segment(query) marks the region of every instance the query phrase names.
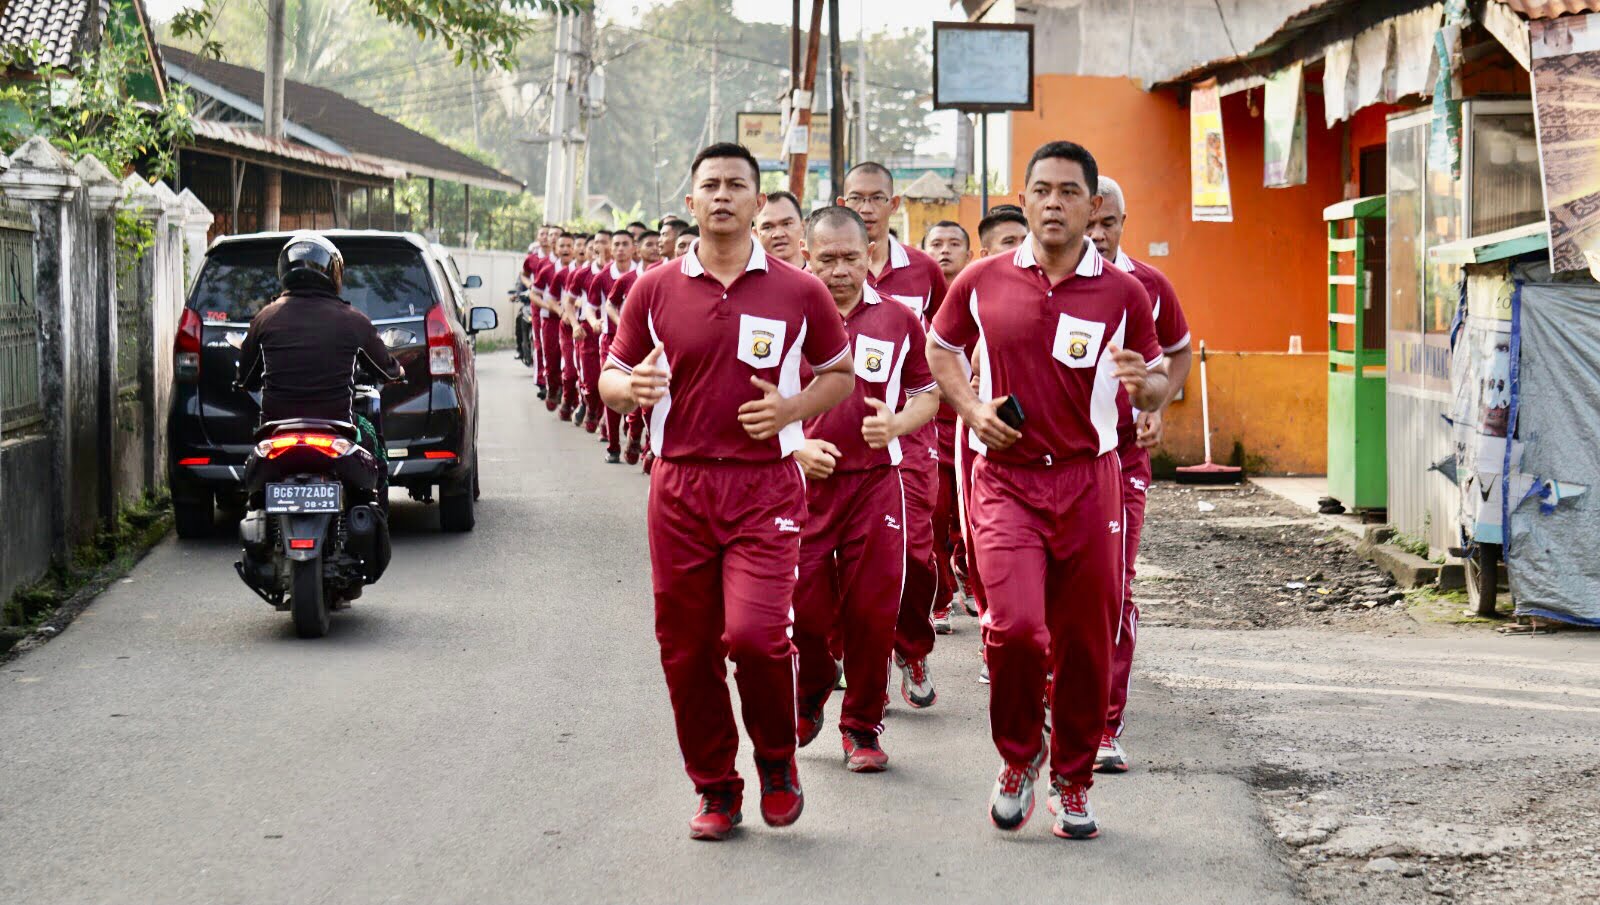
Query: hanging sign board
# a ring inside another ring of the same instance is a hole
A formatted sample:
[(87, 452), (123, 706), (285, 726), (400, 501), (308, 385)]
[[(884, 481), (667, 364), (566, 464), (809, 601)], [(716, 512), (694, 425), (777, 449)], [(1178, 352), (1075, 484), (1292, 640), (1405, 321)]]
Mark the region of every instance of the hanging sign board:
[[(781, 170), (788, 166), (783, 114), (776, 112), (737, 112), (736, 117), (736, 129), (739, 142), (747, 147), (763, 169)], [(809, 169), (827, 165), (830, 153), (831, 125), (827, 114), (813, 112), (809, 130), (797, 131), (796, 135), (808, 141)]]
[(1222, 123), (1221, 98), (1215, 78), (1193, 85), (1190, 96), (1192, 220), (1197, 221), (1231, 222), (1233, 218)]
[(1266, 78), (1265, 85), (1264, 123), (1264, 185), (1269, 188), (1281, 188), (1304, 184), (1306, 180), (1306, 120), (1302, 64), (1296, 63)]
[(1600, 258), (1600, 110), (1596, 110), (1594, 86), (1600, 75), (1600, 14), (1530, 21), (1533, 103), (1550, 239), (1551, 268), (1557, 272), (1588, 269), (1593, 259)]
[(933, 22), (933, 106), (934, 110), (951, 109), (977, 113), (1033, 109), (1033, 25)]

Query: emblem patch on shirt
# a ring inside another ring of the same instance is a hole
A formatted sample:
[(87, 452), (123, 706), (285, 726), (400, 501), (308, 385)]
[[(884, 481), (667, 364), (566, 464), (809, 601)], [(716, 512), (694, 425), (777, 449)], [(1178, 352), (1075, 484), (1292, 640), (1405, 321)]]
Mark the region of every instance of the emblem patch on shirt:
[(920, 317), (923, 313), (924, 308), (927, 303), (927, 299), (923, 296), (903, 295), (898, 295), (890, 294), (888, 297), (903, 304), (913, 313)]
[(894, 346), (891, 342), (858, 333), (853, 352), (856, 374), (861, 380), (872, 383), (883, 383), (888, 381), (892, 369)]
[(1060, 314), (1053, 349), (1053, 357), (1070, 368), (1085, 368), (1095, 366), (1098, 362), (1105, 326), (1102, 322), (1080, 319), (1067, 314)]
[(787, 325), (784, 321), (741, 314), (739, 334), (738, 359), (758, 369), (777, 367), (782, 356)]

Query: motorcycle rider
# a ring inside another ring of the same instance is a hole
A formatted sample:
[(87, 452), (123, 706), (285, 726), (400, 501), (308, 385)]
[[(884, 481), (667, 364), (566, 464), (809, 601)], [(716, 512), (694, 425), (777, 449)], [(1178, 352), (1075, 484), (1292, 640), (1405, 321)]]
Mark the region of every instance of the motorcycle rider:
[[(356, 374), (361, 368), (389, 383), (402, 380), (405, 375), (368, 317), (339, 296), (343, 286), (344, 258), (336, 246), (323, 235), (304, 230), (291, 236), (279, 254), (278, 275), (284, 293), (255, 316), (240, 347), (236, 388), (246, 391), (261, 389), (261, 423), (304, 418), (346, 422), (358, 427), (358, 442), (381, 463), (387, 462), (386, 449), (374, 425), (354, 408)], [(381, 469), (380, 500), (387, 485), (386, 463)]]

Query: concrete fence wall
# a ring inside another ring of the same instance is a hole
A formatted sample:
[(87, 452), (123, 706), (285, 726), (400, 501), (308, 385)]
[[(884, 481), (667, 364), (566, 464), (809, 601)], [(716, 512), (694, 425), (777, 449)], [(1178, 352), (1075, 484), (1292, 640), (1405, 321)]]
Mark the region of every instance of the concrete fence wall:
[(510, 344), (515, 340), (514, 325), (515, 312), (506, 291), (517, 286), (525, 253), (515, 251), (449, 248), (449, 252), (455, 261), (462, 278), (472, 275), (480, 276), (484, 284), (478, 289), (467, 290), (465, 294), (471, 306), (493, 306), (498, 313), (499, 325), (497, 330), (478, 334), (482, 337)]
[[(190, 193), (177, 195), (164, 185), (152, 186), (136, 175), (120, 181), (91, 156), (73, 162), (42, 138), (33, 138), (0, 161), (0, 215), (9, 231), (0, 278), (6, 280), (5, 379), (0, 387), (0, 467), (0, 600), (39, 577), (102, 529), (114, 524), (121, 506), (165, 484), (166, 425), (172, 375), (172, 348), (188, 281), (202, 253), (212, 214)], [(137, 258), (119, 254), (115, 225), (119, 211), (131, 213), (152, 228), (153, 244)], [(23, 409), (8, 395), (38, 402)]]

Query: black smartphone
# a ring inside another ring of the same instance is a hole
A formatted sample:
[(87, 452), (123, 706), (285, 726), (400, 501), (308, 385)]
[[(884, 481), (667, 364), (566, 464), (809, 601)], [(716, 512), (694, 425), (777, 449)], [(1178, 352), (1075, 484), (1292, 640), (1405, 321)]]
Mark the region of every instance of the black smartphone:
[(996, 412), (1001, 421), (1015, 430), (1021, 430), (1025, 420), (1025, 415), (1017, 398), (1013, 393), (997, 408)]

